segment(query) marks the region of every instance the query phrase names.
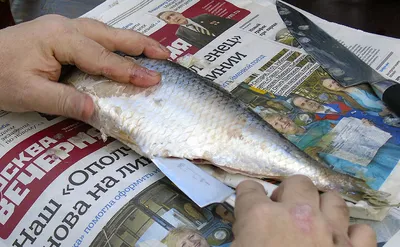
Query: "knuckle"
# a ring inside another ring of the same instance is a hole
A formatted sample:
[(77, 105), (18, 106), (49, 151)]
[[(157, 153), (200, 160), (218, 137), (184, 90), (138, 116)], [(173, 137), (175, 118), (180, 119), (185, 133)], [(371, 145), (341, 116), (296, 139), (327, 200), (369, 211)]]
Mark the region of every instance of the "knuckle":
[(111, 37), (112, 40), (111, 39), (108, 43), (109, 47), (110, 50), (114, 51), (118, 50), (117, 47), (116, 43), (112, 41), (121, 40), (120, 39), (122, 31), (123, 32), (127, 30), (123, 30), (115, 28), (110, 27), (104, 24), (105, 31), (109, 33), (111, 35), (106, 35), (106, 38)]
[(102, 75), (108, 78), (112, 76), (114, 73), (114, 69), (111, 67), (106, 65), (102, 67), (101, 70), (101, 75)]
[(294, 175), (286, 179), (287, 182), (291, 182), (293, 183), (307, 185), (307, 186), (314, 187), (315, 186), (311, 179), (309, 177), (302, 175)]
[(347, 217), (349, 217), (350, 211), (349, 213), (349, 209), (345, 201), (339, 193), (335, 191), (330, 191), (321, 195), (321, 198), (330, 202), (332, 202), (336, 209), (343, 215)]
[(56, 101), (55, 110), (56, 114), (74, 118), (76, 119), (80, 119), (82, 112), (80, 111), (82, 111), (80, 103), (79, 95), (76, 94), (75, 90), (68, 86), (66, 86), (59, 89), (58, 92), (57, 103)]
[(55, 22), (66, 20), (69, 19), (60, 15), (54, 14), (48, 14), (38, 18), (39, 19), (48, 21)]
[(108, 26), (104, 24), (104, 26), (108, 32), (111, 32), (112, 37), (116, 39), (120, 39), (119, 38), (123, 32), (126, 32), (127, 30), (115, 28)]
[(65, 88), (61, 88), (59, 92), (59, 96), (56, 104), (56, 111), (60, 114), (66, 116), (70, 116), (72, 115), (68, 107), (68, 98), (66, 95)]
[(65, 17), (63, 17), (59, 15), (48, 15), (41, 18), (44, 20), (44, 24), (46, 25), (45, 31), (46, 30), (51, 33), (58, 33), (62, 32), (63, 33), (71, 31), (67, 24), (69, 19)]
[(104, 23), (100, 21), (94, 19), (86, 18), (78, 18), (73, 20), (76, 25), (76, 27), (78, 30), (83, 27), (88, 30), (95, 28), (95, 29), (104, 28), (108, 28), (108, 26)]
[(92, 19), (86, 18), (79, 18), (72, 20), (76, 23), (80, 23), (78, 24), (82, 26), (87, 26), (93, 24), (93, 22), (97, 21)]
[(259, 183), (256, 182), (252, 180), (246, 180), (244, 181), (243, 181), (240, 183), (239, 184), (236, 188), (238, 190), (243, 190), (241, 189), (252, 187), (259, 186)]
[(110, 51), (103, 47), (100, 51), (99, 54), (98, 59), (98, 63), (100, 66), (100, 71), (102, 75), (107, 77), (112, 75), (113, 73), (113, 69), (111, 65), (107, 62), (113, 54)]
[(107, 61), (112, 55), (112, 53), (107, 49), (103, 47), (101, 49), (100, 47), (99, 56), (99, 62), (102, 63), (105, 61)]
[(140, 66), (131, 60), (126, 59), (126, 61), (128, 64), (128, 73), (132, 75), (135, 73), (133, 72), (140, 68)]

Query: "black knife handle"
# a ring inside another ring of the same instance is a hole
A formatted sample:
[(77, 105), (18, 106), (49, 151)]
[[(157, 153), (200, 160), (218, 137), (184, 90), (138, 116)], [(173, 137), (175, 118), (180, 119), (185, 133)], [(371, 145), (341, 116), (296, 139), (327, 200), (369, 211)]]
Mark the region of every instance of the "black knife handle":
[(386, 102), (386, 104), (390, 110), (394, 112), (397, 116), (400, 116), (400, 85), (399, 83), (395, 83), (395, 84), (389, 87), (383, 92), (382, 99), (385, 104)]

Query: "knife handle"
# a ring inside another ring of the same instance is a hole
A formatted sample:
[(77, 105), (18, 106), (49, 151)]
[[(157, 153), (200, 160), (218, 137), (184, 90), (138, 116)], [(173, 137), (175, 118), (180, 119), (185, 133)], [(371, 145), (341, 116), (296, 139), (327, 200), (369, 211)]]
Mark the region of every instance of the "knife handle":
[(386, 86), (385, 90), (381, 90), (384, 92), (381, 95), (381, 97), (382, 101), (387, 105), (390, 110), (394, 112), (397, 116), (400, 116), (400, 84), (396, 82), (388, 80), (384, 81), (372, 84), (375, 90), (375, 84), (386, 85)]

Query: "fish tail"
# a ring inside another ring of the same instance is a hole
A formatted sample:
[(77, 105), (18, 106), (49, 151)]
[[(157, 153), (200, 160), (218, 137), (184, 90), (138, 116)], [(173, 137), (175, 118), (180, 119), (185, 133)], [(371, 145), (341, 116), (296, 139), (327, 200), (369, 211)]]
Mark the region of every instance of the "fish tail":
[(395, 207), (400, 205), (400, 204), (395, 205), (390, 203), (389, 198), (391, 194), (383, 191), (380, 191), (374, 190), (368, 186), (364, 180), (358, 179), (356, 183), (362, 192), (361, 199), (369, 203), (371, 206), (379, 208), (380, 207)]

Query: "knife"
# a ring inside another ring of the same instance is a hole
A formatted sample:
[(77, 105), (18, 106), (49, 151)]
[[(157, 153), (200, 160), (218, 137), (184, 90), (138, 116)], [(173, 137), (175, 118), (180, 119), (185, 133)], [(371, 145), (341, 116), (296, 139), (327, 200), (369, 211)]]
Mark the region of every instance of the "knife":
[(276, 4), (278, 12), (290, 32), (296, 39), (307, 53), (313, 57), (332, 78), (344, 87), (348, 87), (358, 85), (364, 83), (369, 83), (379, 98), (396, 114), (400, 117), (400, 84), (392, 80), (388, 80), (373, 69), (338, 41), (332, 37), (301, 13), (278, 0)]
[(152, 160), (155, 165), (183, 192), (200, 207), (203, 207), (215, 203), (220, 203), (227, 202), (230, 206), (235, 207), (235, 202), (236, 196), (232, 188), (236, 188), (242, 181), (251, 180), (258, 182), (263, 186), (266, 192), (267, 196), (271, 196), (273, 192), (278, 186), (258, 179), (252, 178), (239, 174), (231, 174), (219, 168), (209, 165), (196, 165), (186, 159), (154, 157)]
[(204, 207), (214, 203), (222, 203), (226, 201), (230, 204), (234, 203), (234, 190), (227, 186), (186, 159), (153, 157), (152, 160), (155, 165), (185, 194), (200, 207)]

